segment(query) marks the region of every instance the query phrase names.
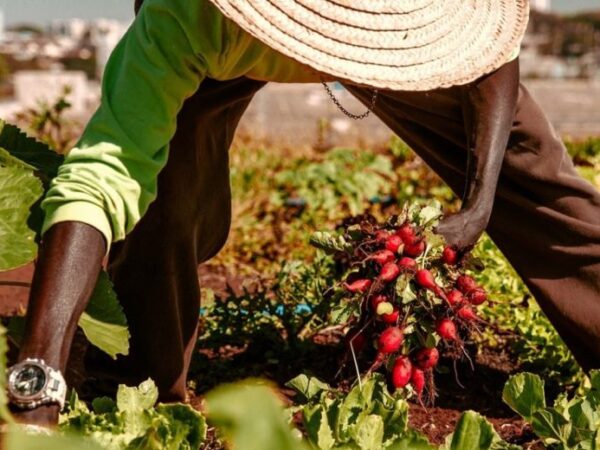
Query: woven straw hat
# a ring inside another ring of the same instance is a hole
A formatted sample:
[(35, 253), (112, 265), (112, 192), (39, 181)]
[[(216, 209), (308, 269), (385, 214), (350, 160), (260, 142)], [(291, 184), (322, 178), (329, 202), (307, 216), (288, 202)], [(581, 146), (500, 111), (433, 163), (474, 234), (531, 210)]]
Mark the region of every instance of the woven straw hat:
[(529, 0), (210, 0), (228, 17), (245, 30), (272, 48), (319, 71), (363, 85), (396, 90), (426, 90), (468, 83), (502, 66), (519, 46), (527, 25), (529, 12)]

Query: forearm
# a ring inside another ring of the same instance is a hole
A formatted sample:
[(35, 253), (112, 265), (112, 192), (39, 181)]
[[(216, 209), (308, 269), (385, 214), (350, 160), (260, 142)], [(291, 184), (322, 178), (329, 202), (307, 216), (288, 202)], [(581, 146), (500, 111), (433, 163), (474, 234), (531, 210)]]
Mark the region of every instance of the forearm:
[(518, 59), (507, 64), (495, 72), (481, 79), (467, 88), (468, 103), (471, 109), (472, 124), (471, 137), (473, 152), (468, 177), (469, 181), (463, 203), (463, 210), (469, 211), (478, 216), (487, 223), (491, 214), (498, 181), (515, 114), (518, 97), (519, 81), (519, 65)]
[(45, 234), (34, 276), (26, 318), (25, 333), (18, 360), (33, 357), (44, 359), (47, 364), (64, 372), (69, 354), (72, 341), (79, 319), (86, 306), (97, 280), (106, 248), (105, 240), (101, 233), (91, 226), (76, 222), (64, 222), (54, 226)]

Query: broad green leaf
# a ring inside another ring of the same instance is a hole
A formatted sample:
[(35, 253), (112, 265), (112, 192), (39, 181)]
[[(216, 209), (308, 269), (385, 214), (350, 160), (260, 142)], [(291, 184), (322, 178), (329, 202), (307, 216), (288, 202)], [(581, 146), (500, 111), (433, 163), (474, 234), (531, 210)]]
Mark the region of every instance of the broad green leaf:
[(6, 393), (6, 378), (7, 358), (6, 356), (8, 349), (6, 337), (6, 329), (0, 324), (0, 420), (8, 423), (12, 423), (13, 419), (8, 408), (8, 401)]
[(355, 441), (359, 448), (366, 450), (379, 450), (383, 448), (384, 424), (382, 417), (377, 415), (369, 414), (371, 415), (363, 415), (355, 426), (353, 435)]
[(306, 450), (307, 446), (294, 436), (291, 429), (284, 419), (283, 409), (274, 395), (272, 390), (263, 383), (256, 381), (248, 381), (234, 384), (223, 385), (208, 393), (206, 397), (209, 424), (217, 427), (235, 450)]
[(112, 284), (108, 276), (105, 272), (101, 272), (95, 288), (85, 312), (80, 319), (79, 325), (90, 342), (114, 358), (119, 354), (127, 355), (129, 351), (129, 340), (130, 336), (125, 315), (113, 289)]
[(600, 391), (600, 370), (591, 370), (589, 376), (590, 381), (592, 388), (593, 389), (599, 391)]
[(96, 450), (102, 450), (102, 448), (90, 440), (80, 437), (76, 437), (56, 435), (49, 436), (43, 435), (37, 435), (27, 434), (21, 431), (14, 431), (9, 433), (5, 439), (5, 450)]
[(16, 165), (8, 167), (0, 165), (0, 271), (4, 271), (19, 267), (32, 261), (37, 253), (36, 234), (28, 225), (31, 210), (34, 205), (43, 194), (43, 189), (40, 181), (35, 177), (30, 169)]
[[(59, 167), (63, 163), (64, 157), (51, 150), (47, 145), (27, 136), (17, 127), (0, 120), (0, 148), (7, 150), (12, 156), (22, 161), (35, 168), (38, 173), (42, 175), (44, 180), (48, 180), (55, 177)], [(0, 157), (0, 164), (3, 162)]]
[(582, 399), (577, 399), (568, 409), (568, 417), (572, 423), (574, 428), (585, 429), (595, 431), (598, 427), (598, 412), (595, 411), (589, 401)]
[(436, 220), (442, 216), (441, 205), (437, 202), (431, 202), (428, 206), (424, 207), (419, 211), (418, 216), (418, 221), (419, 225), (426, 225), (430, 226), (434, 225)]
[(372, 413), (381, 416), (385, 424), (384, 433), (384, 441), (393, 441), (404, 434), (407, 430), (408, 424), (408, 413), (409, 409), (408, 404), (405, 400), (401, 399), (395, 401), (391, 398), (391, 407), (387, 407), (382, 401), (376, 400)]
[(505, 403), (516, 412), (529, 421), (535, 412), (546, 407), (544, 388), (544, 383), (539, 376), (529, 373), (522, 373), (513, 376), (509, 379), (504, 388), (502, 397)]
[(207, 427), (204, 417), (197, 411), (188, 405), (184, 404), (159, 404), (156, 408), (157, 413), (164, 417), (172, 429), (176, 424), (177, 428), (176, 432), (171, 431), (170, 441), (180, 446), (175, 449), (181, 449), (181, 443), (184, 442), (191, 450), (195, 450), (199, 448), (206, 437)]
[(511, 445), (501, 440), (489, 422), (479, 414), (472, 411), (467, 411), (461, 417), (452, 436), (450, 443), (449, 450), (519, 450), (521, 447)]
[(324, 410), (320, 410), (319, 419), (319, 427), (317, 433), (317, 445), (320, 450), (328, 450), (332, 449), (335, 445), (335, 439), (331, 428), (328, 421), (328, 416)]
[(138, 387), (130, 387), (123, 385), (119, 386), (116, 398), (116, 402), (118, 410), (124, 412), (133, 412), (142, 411), (154, 407), (158, 399), (158, 390), (154, 382), (150, 378), (140, 384)]
[(295, 390), (303, 396), (303, 401), (307, 401), (318, 395), (324, 391), (330, 390), (330, 386), (315, 377), (309, 377), (305, 374), (301, 374), (286, 383), (285, 385)]
[(389, 450), (434, 450), (437, 448), (428, 442), (427, 438), (416, 431), (410, 429), (402, 438), (398, 439), (386, 448)]
[(572, 424), (555, 410), (551, 408), (544, 408), (534, 412), (531, 418), (530, 422), (535, 433), (540, 437), (546, 440), (547, 443), (556, 443), (558, 442), (566, 444), (571, 433), (572, 429)]

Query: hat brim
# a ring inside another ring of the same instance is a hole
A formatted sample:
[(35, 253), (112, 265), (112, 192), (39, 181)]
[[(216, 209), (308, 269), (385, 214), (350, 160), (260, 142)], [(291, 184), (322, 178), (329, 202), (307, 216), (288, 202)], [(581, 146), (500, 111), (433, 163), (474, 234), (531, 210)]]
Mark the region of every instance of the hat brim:
[(527, 26), (529, 14), (529, 0), (371, 0), (359, 2), (355, 0), (211, 0), (224, 14), (246, 31), (270, 47), (320, 72), (363, 85), (394, 90), (421, 91), (466, 84), (503, 66), (519, 47)]

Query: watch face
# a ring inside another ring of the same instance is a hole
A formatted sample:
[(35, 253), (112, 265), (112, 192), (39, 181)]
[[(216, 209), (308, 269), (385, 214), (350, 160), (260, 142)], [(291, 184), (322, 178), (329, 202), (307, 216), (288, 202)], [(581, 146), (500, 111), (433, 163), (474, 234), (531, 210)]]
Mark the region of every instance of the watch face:
[(46, 374), (42, 368), (33, 364), (25, 364), (15, 372), (11, 378), (10, 388), (15, 395), (26, 397), (31, 397), (41, 392), (46, 383)]

